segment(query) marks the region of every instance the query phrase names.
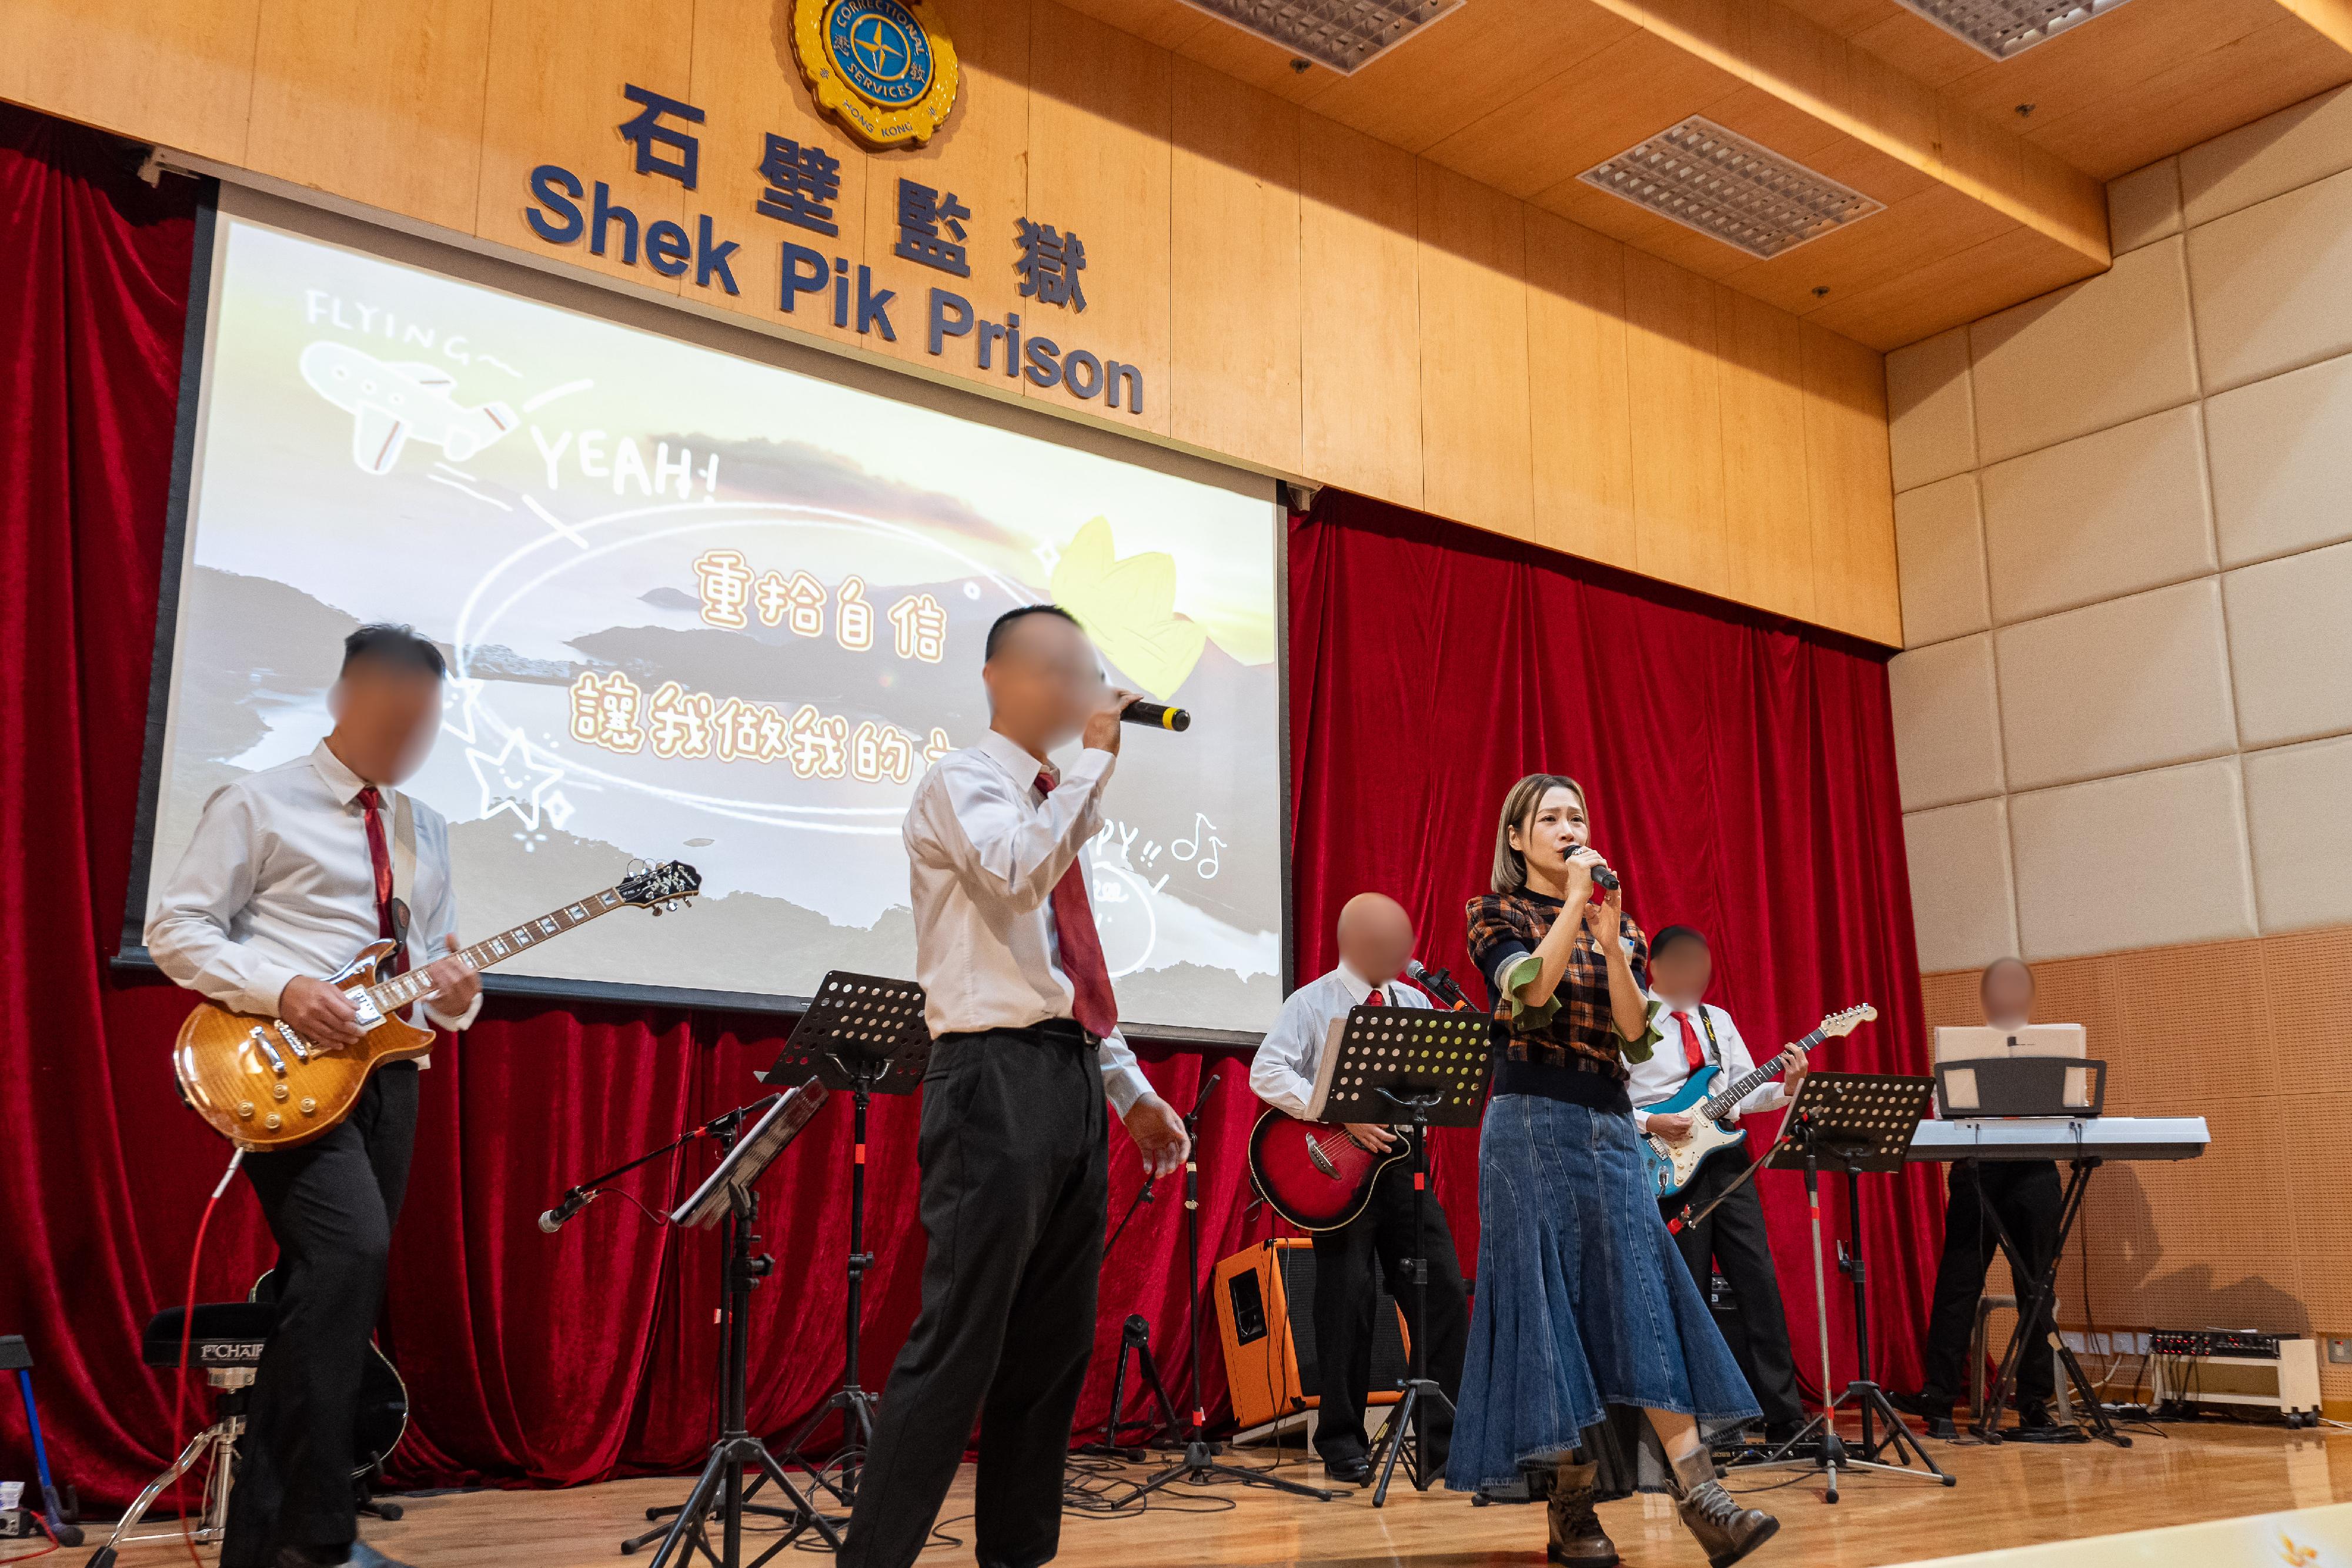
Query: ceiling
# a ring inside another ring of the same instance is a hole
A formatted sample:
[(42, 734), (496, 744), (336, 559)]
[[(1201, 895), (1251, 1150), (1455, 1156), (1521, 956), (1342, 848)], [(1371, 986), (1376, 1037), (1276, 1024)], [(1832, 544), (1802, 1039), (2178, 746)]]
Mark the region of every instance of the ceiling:
[[(1064, 4), (1370, 135), (1878, 348), (1893, 348), (2101, 270), (2108, 264), (2102, 183), (2352, 78), (2352, 0), (2132, 0), (2005, 61), (1994, 61), (1892, 0), (1474, 0), (1350, 77), (1294, 65), (1287, 52), (1176, 0), (1064, 0)], [(1579, 183), (1582, 171), (1692, 114), (1700, 114), (1885, 203), (1885, 211), (1766, 262)]]

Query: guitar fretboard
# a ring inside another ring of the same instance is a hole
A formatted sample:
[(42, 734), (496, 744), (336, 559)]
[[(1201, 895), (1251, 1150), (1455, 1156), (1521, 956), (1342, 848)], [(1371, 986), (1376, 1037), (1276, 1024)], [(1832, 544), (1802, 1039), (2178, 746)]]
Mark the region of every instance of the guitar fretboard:
[[(448, 956), (474, 970), (485, 969), (538, 946), (625, 904), (618, 888), (612, 886), (488, 937)], [(438, 954), (411, 953), (412, 970), (369, 988), (366, 995), (387, 1016), (426, 996), (431, 989), (424, 967), (446, 956)]]
[[(1719, 1120), (1740, 1103), (1747, 1095), (1777, 1075), (1780, 1071), (1780, 1056), (1777, 1052), (1774, 1058), (1740, 1077), (1705, 1103), (1704, 1109), (1710, 1117)], [(1824, 1030), (1817, 1028), (1788, 1049), (1808, 1051), (1827, 1039)]]

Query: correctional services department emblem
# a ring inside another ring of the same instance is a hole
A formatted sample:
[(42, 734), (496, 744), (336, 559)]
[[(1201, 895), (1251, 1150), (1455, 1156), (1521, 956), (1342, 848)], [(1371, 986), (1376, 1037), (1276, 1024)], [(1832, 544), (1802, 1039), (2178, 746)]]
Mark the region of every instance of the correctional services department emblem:
[(880, 150), (923, 143), (940, 128), (954, 104), (960, 86), (960, 67), (950, 40), (918, 15), (921, 0), (794, 0), (793, 36), (795, 57), (819, 107), (865, 145)]

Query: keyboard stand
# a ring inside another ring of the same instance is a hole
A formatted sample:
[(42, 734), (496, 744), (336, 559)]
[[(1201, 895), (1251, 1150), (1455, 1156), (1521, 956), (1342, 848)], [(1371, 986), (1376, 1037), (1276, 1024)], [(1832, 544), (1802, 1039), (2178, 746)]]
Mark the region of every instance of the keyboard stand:
[[(2025, 1282), (2019, 1293), (2019, 1320), (2001, 1359), (1986, 1406), (1972, 1425), (1972, 1433), (1990, 1445), (2003, 1441), (1999, 1419), (2011, 1395), (2022, 1356), (2033, 1348), (2027, 1342), (2032, 1326), (2043, 1323), (2055, 1301), (2057, 1274), (2073, 1228), (2078, 1218), (2091, 1172), (2104, 1162), (2097, 1157), (2079, 1157), (2069, 1162), (2070, 1173), (2063, 1194), (2056, 1243), (2046, 1269), (2037, 1276), (2028, 1269), (2019, 1246), (1990, 1205), (1979, 1205), (1993, 1227), (2000, 1249), (2009, 1262), (2014, 1281)], [(2130, 1438), (2117, 1430), (2074, 1352), (2054, 1331), (2054, 1324), (2045, 1327), (2077, 1397), (2080, 1427), (2088, 1430), (2071, 1441), (2104, 1440), (2122, 1448), (2133, 1446)], [(1968, 1160), (1973, 1176), (1982, 1162)]]

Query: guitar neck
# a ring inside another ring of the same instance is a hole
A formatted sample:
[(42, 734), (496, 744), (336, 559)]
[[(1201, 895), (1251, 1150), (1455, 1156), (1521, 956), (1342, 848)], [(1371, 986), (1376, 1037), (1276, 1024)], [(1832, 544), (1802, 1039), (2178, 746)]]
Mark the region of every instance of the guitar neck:
[[(483, 970), (583, 925), (625, 904), (617, 887), (611, 887), (540, 915), (448, 955), (473, 970)], [(409, 971), (368, 988), (366, 995), (385, 1015), (395, 1013), (425, 996), (431, 988), (422, 964)], [(443, 955), (428, 955), (424, 962), (435, 962)]]
[[(1771, 1060), (1743, 1075), (1705, 1103), (1704, 1109), (1710, 1117), (1719, 1120), (1750, 1093), (1777, 1076), (1782, 1071), (1780, 1055), (1777, 1054)], [(1822, 1030), (1818, 1028), (1789, 1048), (1802, 1051), (1812, 1050), (1826, 1038)]]

